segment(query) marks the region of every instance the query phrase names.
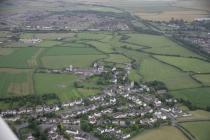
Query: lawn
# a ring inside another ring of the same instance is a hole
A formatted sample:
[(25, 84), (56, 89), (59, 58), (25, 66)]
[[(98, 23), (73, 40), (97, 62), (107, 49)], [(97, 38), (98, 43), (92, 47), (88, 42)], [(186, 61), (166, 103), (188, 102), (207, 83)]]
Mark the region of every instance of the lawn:
[(204, 121), (200, 122), (192, 122), (182, 123), (181, 125), (189, 131), (195, 136), (197, 140), (209, 140), (210, 136), (210, 121)]
[(201, 85), (195, 81), (186, 73), (180, 71), (166, 64), (164, 64), (152, 58), (148, 58), (144, 60), (143, 60), (141, 64), (140, 65), (140, 73), (143, 77), (145, 81), (152, 81), (156, 80), (164, 82), (166, 85), (170, 90), (188, 88), (198, 87)]
[(8, 55), (2, 56), (0, 56), (0, 67), (5, 67), (22, 68), (28, 68), (29, 66), (28, 62), (36, 52), (39, 49), (37, 48), (19, 48), (21, 49), (17, 49), (12, 53)]
[(45, 56), (41, 58), (42, 65), (45, 67), (50, 68), (62, 68), (66, 67), (70, 65), (72, 65), (76, 67), (84, 67), (82, 68), (86, 67), (86, 68), (91, 66), (93, 62), (99, 59), (107, 57), (104, 55), (70, 55), (68, 56)]
[(62, 101), (66, 100), (70, 100), (83, 97), (94, 95), (98, 93), (98, 91), (97, 90), (87, 89), (78, 89), (74, 87), (74, 82), (78, 79), (76, 75), (66, 74), (58, 74), (60, 75), (54, 74), (36, 74), (35, 77), (35, 90), (37, 94), (43, 94), (52, 93), (56, 93)]
[(132, 33), (128, 34), (126, 34), (130, 37), (126, 42), (130, 43), (134, 43), (145, 46), (152, 47), (148, 49), (146, 49), (143, 51), (150, 52), (160, 54), (174, 55), (189, 56), (197, 57), (201, 58), (201, 56), (197, 55), (197, 54), (190, 51), (186, 49), (174, 42), (167, 38), (163, 36), (151, 35), (145, 34), (141, 34)]
[(154, 56), (158, 59), (164, 62), (175, 66), (180, 68), (185, 71), (192, 71), (198, 73), (209, 73), (210, 71), (210, 63), (197, 59), (191, 58), (176, 57), (166, 56)]
[(160, 128), (149, 130), (147, 130), (144, 132), (131, 139), (132, 140), (188, 140), (177, 128), (170, 126), (165, 126)]
[(100, 54), (102, 53), (98, 51), (94, 48), (88, 47), (52, 47), (54, 48), (50, 48), (42, 55), (49, 56), (58, 56), (73, 55), (93, 55)]
[(199, 75), (194, 75), (193, 77), (200, 81), (205, 85), (210, 86), (210, 74), (197, 74)]
[(203, 88), (199, 88), (189, 89), (185, 89), (176, 91), (172, 91), (170, 92), (173, 96), (177, 98), (181, 98), (187, 100), (188, 100), (193, 103), (192, 104), (202, 108), (204, 108), (208, 106), (210, 106), (210, 89), (209, 87), (205, 87)]
[(12, 73), (6, 72), (0, 72), (0, 93), (1, 97), (6, 97), (17, 96), (31, 94), (33, 91), (32, 83), (30, 79), (32, 78), (29, 72), (20, 72), (15, 73), (11, 72)]

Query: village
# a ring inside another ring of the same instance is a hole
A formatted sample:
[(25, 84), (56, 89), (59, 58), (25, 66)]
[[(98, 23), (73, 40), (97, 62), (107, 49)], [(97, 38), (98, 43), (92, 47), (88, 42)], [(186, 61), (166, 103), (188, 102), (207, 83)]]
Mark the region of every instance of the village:
[[(178, 101), (167, 95), (167, 90), (164, 89), (160, 90), (156, 90), (152, 87), (144, 83), (138, 84), (133, 81), (126, 82), (127, 76), (132, 66), (128, 64), (123, 72), (114, 66), (110, 71), (112, 74), (111, 84), (104, 88), (101, 94), (85, 98), (78, 99), (73, 101), (65, 102), (61, 104), (48, 105), (40, 105), (38, 106), (1, 111), (1, 116), (8, 122), (16, 123), (16, 129), (25, 128), (33, 126), (33, 130), (35, 124), (36, 128), (35, 131), (47, 132), (47, 139), (54, 140), (63, 140), (71, 138), (77, 140), (112, 139), (128, 139), (134, 136), (135, 134), (144, 129), (148, 129), (161, 126), (161, 124), (176, 125), (176, 118), (190, 116), (190, 114), (181, 110), (178, 106)], [(75, 68), (71, 65), (61, 71), (56, 70), (51, 70), (50, 72), (62, 73), (63, 72), (69, 72), (85, 76), (99, 75), (104, 72), (105, 72), (104, 67), (94, 62), (93, 68), (87, 70), (83, 69)], [(26, 140), (31, 140), (36, 139), (34, 136), (34, 132), (25, 133)], [(123, 78), (119, 77), (123, 74)]]

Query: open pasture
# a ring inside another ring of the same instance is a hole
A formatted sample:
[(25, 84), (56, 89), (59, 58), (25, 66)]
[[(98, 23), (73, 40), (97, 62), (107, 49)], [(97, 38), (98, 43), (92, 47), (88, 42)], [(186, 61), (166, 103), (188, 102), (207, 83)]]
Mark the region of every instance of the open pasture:
[(192, 134), (196, 137), (197, 140), (209, 140), (210, 136), (210, 121), (202, 121), (200, 122), (191, 122), (181, 123), (182, 126), (186, 129)]
[(154, 56), (158, 59), (162, 61), (171, 65), (173, 65), (177, 67), (178, 67), (184, 71), (192, 71), (198, 73), (210, 73), (210, 63), (208, 63), (208, 62), (197, 59), (191, 58), (176, 57), (166, 56)]
[(201, 82), (205, 85), (210, 86), (210, 74), (200, 74), (196, 75), (193, 75), (194, 79), (195, 78)]
[(1, 97), (6, 97), (17, 96), (31, 94), (33, 91), (32, 76), (30, 71), (27, 72), (23, 70), (24, 71), (10, 71), (8, 68), (7, 72), (2, 72), (6, 70), (2, 70), (0, 73), (0, 93)]
[(152, 58), (148, 58), (148, 59), (143, 60), (141, 64), (140, 65), (140, 72), (143, 77), (144, 80), (147, 81), (151, 81), (156, 80), (164, 82), (166, 85), (170, 90), (188, 88), (198, 87), (201, 85), (195, 81), (186, 73), (180, 71), (166, 64), (160, 62)]
[(58, 96), (62, 101), (74, 99), (82, 97), (84, 97), (96, 94), (98, 92), (97, 90), (83, 89), (78, 89), (74, 87), (74, 82), (78, 81), (77, 80), (77, 76), (76, 75), (66, 74), (62, 74), (58, 75), (54, 74), (36, 74), (35, 77), (35, 90), (37, 94), (43, 94), (52, 93), (56, 93)]
[(105, 59), (103, 60), (105, 61), (115, 63), (121, 63), (126, 64), (124, 63), (129, 63), (132, 61), (130, 59), (125, 56), (121, 54), (109, 54), (109, 56)]
[(74, 47), (52, 47), (54, 48), (50, 48), (42, 55), (47, 56), (59, 56), (74, 55), (78, 55), (79, 58), (79, 55), (93, 55), (102, 54), (102, 53), (98, 51), (94, 48), (88, 47), (78, 47), (80, 48)]
[(146, 131), (138, 135), (131, 139), (132, 140), (188, 140), (177, 128), (170, 126), (164, 126), (159, 128)]
[(112, 53), (113, 51), (113, 47), (107, 43), (105, 43), (97, 41), (90, 41), (86, 42), (86, 43), (91, 45), (98, 49), (99, 50), (105, 53)]
[(22, 33), (20, 36), (20, 38), (27, 39), (38, 38), (44, 40), (55, 40), (59, 38), (69, 38), (74, 37), (75, 33)]
[(14, 48), (0, 48), (0, 56), (3, 55), (8, 55), (12, 53), (17, 49)]
[(67, 56), (45, 56), (41, 58), (41, 62), (43, 67), (50, 68), (62, 68), (66, 67), (70, 65), (72, 65), (76, 67), (90, 67), (92, 64), (93, 63), (99, 59), (105, 58), (108, 56), (104, 55), (71, 55)]
[(193, 105), (203, 108), (207, 108), (205, 107), (210, 106), (210, 88), (208, 87), (204, 87), (202, 88), (198, 88), (186, 89), (174, 91), (169, 92), (173, 95), (173, 96), (177, 98), (181, 98), (187, 100), (189, 100)]
[(37, 48), (19, 48), (15, 50), (15, 51), (8, 55), (2, 56), (0, 56), (0, 67), (5, 67), (22, 68), (29, 68), (29, 66), (28, 62), (36, 52), (39, 49)]
[(195, 53), (188, 50), (174, 42), (167, 38), (163, 36), (151, 35), (143, 34), (129, 33), (131, 34), (126, 34), (130, 37), (125, 41), (132, 44), (133, 43), (144, 46), (147, 46), (148, 48), (143, 50), (146, 52), (160, 54), (173, 55), (190, 56), (197, 57), (201, 58), (201, 56), (200, 56)]

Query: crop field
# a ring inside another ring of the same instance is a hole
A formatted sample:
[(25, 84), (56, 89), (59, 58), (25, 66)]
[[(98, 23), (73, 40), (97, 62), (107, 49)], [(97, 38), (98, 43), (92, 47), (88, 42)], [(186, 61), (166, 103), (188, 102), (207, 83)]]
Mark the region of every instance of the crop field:
[(155, 140), (153, 139), (158, 140), (188, 140), (177, 128), (170, 126), (165, 126), (163, 127), (162, 127), (148, 131), (146, 131), (142, 133), (131, 139), (132, 140)]
[(16, 50), (12, 53), (8, 55), (2, 56), (0, 56), (0, 67), (5, 67), (22, 68), (27, 68), (29, 67), (28, 62), (36, 52), (39, 49), (35, 48), (21, 48)]
[(210, 136), (210, 121), (203, 121), (201, 122), (190, 122), (182, 123), (181, 125), (185, 128), (192, 134), (196, 137), (197, 140), (209, 140)]
[(205, 85), (210, 86), (210, 74), (197, 74), (199, 75), (194, 75), (193, 77), (200, 81)]
[(0, 71), (0, 93), (1, 97), (4, 97), (17, 96), (31, 94), (33, 92), (33, 88), (32, 81), (31, 72), (14, 72), (7, 70), (9, 72), (3, 72), (3, 69), (1, 73)]
[(70, 100), (82, 97), (84, 97), (96, 94), (98, 92), (97, 90), (85, 89), (78, 89), (74, 87), (74, 82), (78, 81), (77, 80), (77, 76), (76, 75), (66, 74), (59, 75), (55, 74), (36, 74), (35, 77), (35, 90), (37, 94), (43, 94), (52, 93), (56, 93), (61, 100)]
[(210, 97), (210, 88), (208, 87), (203, 87), (205, 88), (201, 88), (187, 89), (179, 90), (175, 91), (171, 91), (171, 94), (177, 98), (181, 98), (187, 100), (189, 100), (193, 104), (197, 106), (203, 108), (201, 107), (205, 108), (206, 106), (210, 106), (210, 101), (209, 103)]
[(70, 65), (72, 65), (76, 67), (82, 67), (82, 68), (86, 67), (90, 67), (94, 62), (98, 60), (106, 57), (106, 55), (70, 55), (68, 56), (45, 56), (41, 58), (42, 63), (43, 67), (50, 68), (62, 68), (66, 67)]
[(162, 61), (175, 66), (178, 67), (184, 71), (192, 71), (198, 73), (210, 73), (210, 63), (197, 59), (191, 58), (174, 57), (164, 56), (154, 56), (158, 59)]

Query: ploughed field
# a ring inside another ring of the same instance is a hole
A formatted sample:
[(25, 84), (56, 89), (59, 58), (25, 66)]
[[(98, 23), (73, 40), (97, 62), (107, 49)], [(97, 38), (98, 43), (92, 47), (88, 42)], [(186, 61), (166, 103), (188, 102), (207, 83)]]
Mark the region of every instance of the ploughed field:
[[(132, 69), (129, 75), (130, 80), (133, 80), (137, 82), (144, 81), (152, 81), (156, 80), (164, 82), (172, 95), (178, 98), (189, 100), (192, 104), (202, 108), (205, 108), (210, 105), (210, 90), (208, 86), (210, 86), (210, 80), (209, 76), (210, 72), (210, 63), (206, 58), (195, 53), (168, 38), (167, 37), (147, 34), (141, 34), (134, 32), (127, 31), (119, 32), (107, 32), (103, 31), (91, 32), (86, 31), (82, 32), (60, 33), (36, 33), (32, 32), (28, 33), (22, 33), (20, 36), (21, 40), (35, 38), (39, 38), (41, 42), (30, 44), (18, 41), (10, 44), (1, 44), (0, 53), (0, 79), (1, 83), (0, 88), (1, 93), (0, 94), (2, 98), (26, 95), (43, 95), (53, 93), (57, 95), (61, 101), (79, 98), (97, 94), (101, 92), (102, 87), (96, 83), (100, 79), (94, 78), (88, 80), (78, 75), (66, 74), (40, 73), (38, 69), (61, 69), (72, 65), (81, 68), (90, 68), (96, 62), (105, 66), (114, 66), (123, 68), (125, 66), (129, 63), (135, 63), (135, 69)], [(75, 87), (75, 82), (79, 81), (83, 83), (83, 87)], [(0, 34), (2, 38), (6, 38), (10, 32)], [(91, 82), (93, 87), (89, 88)], [(18, 44), (23, 46), (13, 45), (13, 44)]]

